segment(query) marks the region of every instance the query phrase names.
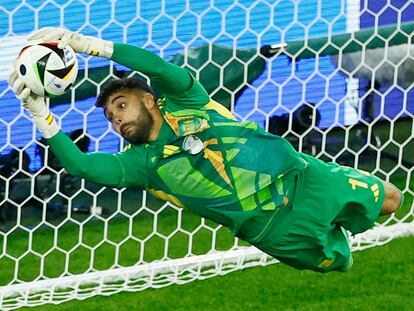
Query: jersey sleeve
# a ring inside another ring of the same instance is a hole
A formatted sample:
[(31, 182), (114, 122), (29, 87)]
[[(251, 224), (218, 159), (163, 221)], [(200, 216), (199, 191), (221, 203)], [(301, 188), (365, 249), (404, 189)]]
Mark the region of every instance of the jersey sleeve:
[(141, 48), (122, 43), (114, 43), (114, 52), (111, 60), (140, 72), (148, 76), (155, 88), (160, 91), (167, 100), (173, 104), (187, 108), (195, 108), (205, 106), (209, 101), (209, 97), (203, 86), (185, 69), (169, 62), (163, 59), (157, 55), (151, 52)]
[(116, 187), (121, 188), (127, 186), (132, 186), (141, 187), (142, 183), (138, 176), (132, 181), (127, 179), (126, 169), (122, 161), (114, 154), (99, 152), (87, 153), (83, 153), (70, 138), (61, 131), (49, 139), (46, 140), (51, 150), (57, 158), (62, 166), (66, 169), (69, 174), (83, 178), (96, 183), (111, 187)]
[(140, 152), (135, 148), (131, 146), (133, 145), (128, 145), (125, 150), (114, 155), (117, 159), (121, 165), (123, 172), (120, 184), (123, 187), (135, 187), (145, 189), (148, 187), (148, 169), (146, 164), (147, 160), (146, 154), (144, 152)]

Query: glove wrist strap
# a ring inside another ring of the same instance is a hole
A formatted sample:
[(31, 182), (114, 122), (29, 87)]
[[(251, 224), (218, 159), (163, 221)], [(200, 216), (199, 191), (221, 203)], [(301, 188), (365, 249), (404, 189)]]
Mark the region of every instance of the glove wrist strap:
[(87, 52), (89, 54), (94, 56), (98, 56), (110, 59), (112, 57), (113, 53), (113, 43), (109, 41), (106, 41), (101, 39), (90, 37), (87, 38), (90, 40), (89, 48)]
[(41, 115), (33, 116), (33, 119), (37, 127), (42, 133), (45, 138), (48, 139), (52, 137), (58, 133), (60, 129), (54, 117), (51, 112), (48, 110), (45, 114)]

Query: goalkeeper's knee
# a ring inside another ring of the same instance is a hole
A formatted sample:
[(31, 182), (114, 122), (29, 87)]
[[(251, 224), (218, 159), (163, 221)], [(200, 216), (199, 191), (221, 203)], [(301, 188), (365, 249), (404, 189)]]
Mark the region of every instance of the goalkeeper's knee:
[(403, 205), (404, 199), (403, 193), (397, 188), (392, 184), (388, 182), (382, 181), (383, 185), (384, 185), (385, 195), (383, 205), (381, 211), (381, 215), (385, 215), (394, 213), (395, 211)]

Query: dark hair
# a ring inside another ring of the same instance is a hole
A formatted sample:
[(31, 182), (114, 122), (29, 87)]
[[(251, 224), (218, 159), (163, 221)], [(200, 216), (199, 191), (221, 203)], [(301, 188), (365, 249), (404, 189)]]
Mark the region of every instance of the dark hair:
[(110, 96), (117, 91), (125, 89), (132, 90), (142, 90), (146, 92), (150, 93), (156, 98), (154, 90), (144, 81), (140, 79), (131, 77), (127, 78), (114, 79), (112, 80), (103, 88), (103, 91), (99, 95), (95, 104), (96, 107), (103, 107)]

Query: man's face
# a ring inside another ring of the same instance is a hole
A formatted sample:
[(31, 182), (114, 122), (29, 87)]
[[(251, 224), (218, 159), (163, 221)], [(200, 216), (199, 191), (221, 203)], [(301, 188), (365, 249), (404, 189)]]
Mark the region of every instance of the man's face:
[(151, 94), (145, 92), (140, 90), (136, 91), (126, 89), (122, 90), (118, 90), (109, 97), (104, 107), (104, 113), (106, 117), (111, 123), (116, 132), (129, 142), (133, 144), (140, 144), (148, 142), (150, 133), (153, 126), (153, 120), (145, 105), (145, 100), (154, 100)]

